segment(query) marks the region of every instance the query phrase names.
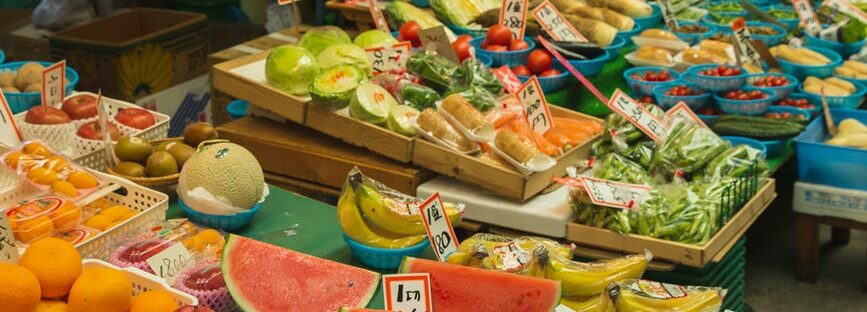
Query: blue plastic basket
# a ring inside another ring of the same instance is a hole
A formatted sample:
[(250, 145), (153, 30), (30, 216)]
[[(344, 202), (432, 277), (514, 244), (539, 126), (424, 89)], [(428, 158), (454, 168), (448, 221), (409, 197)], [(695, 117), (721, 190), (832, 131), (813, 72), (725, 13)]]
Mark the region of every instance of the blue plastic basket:
[(753, 21), (747, 22), (747, 26), (760, 27), (760, 26), (769, 27), (777, 33), (774, 35), (766, 35), (752, 34), (751, 38), (757, 40), (761, 41), (768, 47), (772, 47), (780, 44), (787, 34), (787, 30), (786, 29), (775, 24), (764, 22)]
[[(752, 87), (762, 90), (770, 91), (774, 93), (777, 97), (777, 99), (781, 99), (787, 97), (791, 92), (797, 88), (800, 83), (796, 78), (790, 75), (783, 74), (779, 73), (763, 73), (759, 74), (750, 74), (747, 76), (747, 80), (746, 84)], [(781, 77), (785, 78), (788, 82), (788, 84), (784, 86), (772, 87), (761, 87), (753, 85), (754, 82), (768, 76), (777, 77)]]
[(776, 58), (782, 72), (793, 76), (801, 80), (802, 80), (808, 76), (814, 76), (818, 78), (824, 78), (832, 76), (834, 72), (834, 69), (842, 63), (842, 58), (840, 54), (832, 50), (816, 47), (810, 47), (810, 49), (822, 54), (832, 61), (828, 64), (815, 66), (797, 64), (785, 60), (781, 58)]
[[(734, 0), (725, 0), (721, 1), (708, 1), (705, 5), (705, 9), (716, 14), (721, 15), (731, 15), (747, 17), (750, 14), (740, 5), (740, 1)], [(711, 6), (719, 5), (725, 3), (733, 3), (742, 7), (741, 10), (736, 11), (728, 11), (712, 10)]]
[(495, 67), (506, 65), (513, 67), (522, 64), (535, 47), (535, 41), (525, 37), (524, 39), (527, 43), (529, 47), (528, 49), (516, 51), (496, 52), (487, 51), (481, 48), (481, 42), (486, 38), (482, 37), (474, 38), (470, 43), (474, 48), (477, 55), (484, 55), (490, 57)]
[[(656, 86), (653, 90), (653, 94), (656, 101), (659, 106), (666, 110), (672, 107), (682, 101), (693, 111), (697, 111), (701, 109), (709, 103), (711, 99), (711, 93), (702, 91), (696, 86), (692, 84), (678, 81), (673, 82), (669, 82)], [(678, 85), (685, 85), (691, 89), (696, 90), (703, 93), (697, 95), (685, 96), (675, 96), (665, 95), (665, 92)]]
[(244, 117), (248, 115), (248, 110), (249, 102), (242, 100), (238, 99), (231, 102), (227, 105), (227, 110), (232, 120), (237, 119)]
[[(798, 162), (799, 180), (805, 182), (850, 189), (855, 189), (867, 191), (867, 181), (864, 174), (867, 170), (867, 149), (863, 149), (830, 145), (825, 143), (830, 137), (825, 127), (823, 118), (815, 118), (806, 128), (803, 132), (794, 139)], [(867, 111), (863, 110), (843, 109), (831, 109), (832, 121), (837, 124), (844, 119), (851, 118), (855, 119), (862, 123), (867, 123)]]
[(618, 31), (616, 36), (625, 40), (626, 44), (630, 46), (635, 44), (632, 42), (631, 38), (639, 33), (643, 30), (642, 26), (640, 24), (636, 23), (633, 28), (632, 30), (624, 31)]
[[(623, 74), (624, 79), (633, 91), (641, 96), (652, 96), (654, 87), (670, 82), (677, 81), (680, 77), (680, 73), (668, 68), (660, 67), (635, 67), (626, 70)], [(647, 81), (635, 79), (631, 75), (645, 76), (643, 75), (649, 71), (656, 73), (663, 71), (668, 71), (672, 79), (668, 81)]]
[(773, 92), (750, 87), (746, 87), (741, 90), (748, 91), (759, 90), (765, 94), (768, 98), (751, 100), (734, 100), (728, 99), (718, 94), (714, 94), (714, 98), (717, 104), (722, 111), (727, 114), (746, 115), (760, 115), (766, 112), (775, 99)]
[[(21, 93), (5, 93), (5, 96), (13, 114), (28, 110), (32, 106), (41, 104), (41, 92), (23, 92)], [(71, 94), (78, 82), (79, 78), (77, 72), (67, 65), (66, 70), (66, 79), (67, 83), (65, 91), (66, 94)], [(16, 71), (22, 66), (31, 61), (20, 61), (0, 64), (0, 72)], [(46, 67), (52, 65), (52, 62), (34, 61)]]
[(467, 28), (447, 23), (446, 26), (454, 32), (458, 36), (465, 34), (472, 36), (474, 38), (482, 37), (486, 36), (487, 28), (475, 29)]
[(350, 249), (354, 257), (362, 263), (370, 267), (381, 269), (394, 269), (399, 267), (403, 258), (407, 256), (412, 257), (416, 257), (424, 251), (430, 244), (428, 240), (424, 240), (420, 243), (416, 245), (404, 248), (396, 249), (391, 249), (371, 247), (362, 244), (352, 239), (343, 233), (343, 237)]
[(0, 51), (0, 63), (1, 65), (4, 61), (5, 63), (5, 54), (1, 48)]
[[(724, 24), (718, 23), (714, 16), (710, 14), (707, 14), (702, 17), (701, 22), (713, 29), (714, 31), (727, 32), (732, 32), (731, 24)], [(717, 13), (717, 15), (726, 16), (742, 16), (744, 15), (738, 14)]]
[(833, 50), (834, 51), (840, 54), (843, 58), (847, 58), (851, 55), (859, 52), (864, 45), (866, 40), (862, 40), (854, 43), (848, 44), (827, 40), (812, 36), (804, 32), (804, 36), (806, 37), (806, 46), (811, 47), (815, 47)]
[[(847, 96), (825, 96), (829, 107), (834, 108), (847, 108), (854, 109), (860, 106), (860, 105), (865, 99), (865, 93), (867, 93), (867, 86), (857, 82), (853, 82), (856, 88), (856, 92)], [(803, 85), (798, 88), (803, 93), (804, 93), (811, 103), (820, 103), (821, 107), (821, 95), (804, 92)]]
[[(543, 92), (547, 93), (555, 91), (561, 89), (569, 79), (570, 73), (562, 66), (558, 63), (556, 63), (551, 67), (560, 71), (561, 71), (561, 74), (554, 76), (545, 77), (537, 76), (537, 79), (541, 88)], [(521, 80), (522, 84), (531, 78), (531, 76), (515, 75)]]
[[(789, 113), (794, 115), (798, 115), (802, 116), (806, 120), (810, 120), (811, 116), (809, 112), (805, 110), (796, 107), (772, 105), (768, 109), (768, 111), (764, 114), (775, 113)], [(797, 120), (792, 120), (795, 121)]]
[(682, 75), (687, 81), (707, 91), (716, 92), (726, 91), (736, 89), (745, 84), (747, 75), (747, 72), (744, 68), (740, 67), (742, 74), (735, 76), (708, 76), (698, 74), (702, 71), (718, 67), (720, 65), (714, 64), (701, 64), (689, 67), (686, 72)]
[(738, 136), (721, 136), (721, 138), (725, 140), (730, 142), (733, 146), (746, 145), (760, 151), (763, 158), (767, 158), (767, 150), (766, 146), (759, 141), (751, 138), (742, 137)]
[(783, 98), (777, 98), (773, 106), (783, 106), (776, 104), (780, 101), (784, 99), (806, 99), (809, 104), (813, 105), (813, 109), (805, 109), (799, 108), (799, 109), (808, 113), (813, 117), (814, 117), (821, 113), (822, 108), (821, 106), (821, 102), (814, 99), (808, 96), (807, 94), (799, 92), (794, 92)]
[(569, 63), (579, 71), (583, 75), (587, 77), (596, 75), (600, 72), (605, 64), (611, 57), (609, 53), (606, 50), (602, 55), (595, 57), (597, 58), (586, 60), (568, 60)]
[(678, 22), (678, 26), (698, 25), (707, 28), (707, 31), (703, 33), (690, 33), (674, 32), (675, 35), (682, 40), (692, 45), (698, 44), (702, 39), (710, 36), (715, 31), (710, 27), (703, 23), (697, 22)]
[(490, 56), (477, 53), (475, 57), (479, 62), (488, 67), (491, 67), (493, 63), (493, 61), (491, 57)]
[(759, 141), (764, 145), (766, 149), (767, 155), (769, 157), (774, 157), (782, 154), (785, 149), (788, 140), (777, 140)]
[(194, 210), (186, 205), (183, 201), (179, 199), (178, 204), (189, 218), (191, 220), (196, 223), (212, 228), (221, 229), (227, 231), (231, 231), (239, 229), (248, 224), (259, 209), (261, 208), (262, 204), (258, 203), (249, 210), (244, 212), (233, 215), (214, 215), (202, 213)]
[(656, 3), (651, 3), (650, 5), (652, 9), (652, 15), (645, 17), (638, 17), (634, 18), (635, 23), (641, 26), (641, 29), (646, 29), (653, 28), (658, 25), (662, 21), (661, 10)]
[[(797, 18), (779, 19), (776, 20), (786, 25), (787, 30), (796, 30), (799, 25), (801, 19)], [(767, 7), (767, 12), (774, 10), (781, 11), (787, 11), (796, 14), (795, 10), (791, 6), (781, 5), (772, 5)]]
[(620, 37), (615, 37), (615, 38), (609, 46), (603, 48), (609, 55), (608, 59), (605, 61), (610, 60), (616, 58), (621, 55), (620, 54), (620, 50), (626, 45), (626, 40)]

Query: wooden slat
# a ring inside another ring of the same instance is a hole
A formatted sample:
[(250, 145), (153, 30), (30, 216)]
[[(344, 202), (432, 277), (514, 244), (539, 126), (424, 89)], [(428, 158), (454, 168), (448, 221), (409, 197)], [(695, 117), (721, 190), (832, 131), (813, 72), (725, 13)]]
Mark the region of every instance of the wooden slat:
[(389, 158), (406, 163), (410, 162), (413, 149), (413, 138), (407, 137), (382, 127), (362, 121), (358, 119), (338, 114), (314, 104), (308, 106), (305, 125), (324, 133), (340, 139), (348, 143), (363, 147)]

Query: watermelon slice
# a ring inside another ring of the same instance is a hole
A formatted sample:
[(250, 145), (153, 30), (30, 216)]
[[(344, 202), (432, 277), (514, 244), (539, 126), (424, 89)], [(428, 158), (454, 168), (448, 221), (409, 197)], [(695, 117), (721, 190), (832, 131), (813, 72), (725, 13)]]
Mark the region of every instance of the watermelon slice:
[(247, 312), (290, 312), (294, 311), (317, 312), (333, 312), (342, 307), (366, 307), (379, 286), (380, 274), (348, 265), (323, 259), (244, 237), (230, 234), (223, 251), (222, 272), (229, 292), (242, 309)]
[(341, 307), (339, 311), (337, 312), (391, 312), (387, 310), (374, 309), (358, 308), (351, 308)]
[(561, 283), (557, 281), (486, 270), (423, 259), (405, 257), (402, 262), (399, 273), (430, 273), (434, 312), (470, 311), (477, 312), (501, 312), (505, 311), (542, 312), (549, 312), (554, 310), (559, 303), (561, 292)]

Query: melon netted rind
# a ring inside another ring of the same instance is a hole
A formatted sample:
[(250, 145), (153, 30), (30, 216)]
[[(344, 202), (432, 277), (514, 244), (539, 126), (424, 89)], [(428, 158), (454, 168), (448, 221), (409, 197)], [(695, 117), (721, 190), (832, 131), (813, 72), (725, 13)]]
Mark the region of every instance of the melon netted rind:
[[(188, 159), (181, 171), (180, 178), (185, 186), (187, 191), (198, 187), (202, 187), (217, 198), (226, 198), (233, 206), (243, 209), (249, 209), (259, 202), (262, 196), (265, 183), (262, 169), (254, 155), (241, 146), (233, 143), (216, 143), (202, 147)], [(225, 151), (219, 159), (216, 154), (225, 149)]]

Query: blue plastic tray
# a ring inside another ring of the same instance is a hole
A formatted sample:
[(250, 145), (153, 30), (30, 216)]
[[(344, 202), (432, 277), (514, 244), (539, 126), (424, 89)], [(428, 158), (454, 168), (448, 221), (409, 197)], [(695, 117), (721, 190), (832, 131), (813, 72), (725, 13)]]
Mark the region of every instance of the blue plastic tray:
[(347, 235), (343, 234), (343, 238), (349, 247), (354, 257), (364, 264), (371, 267), (381, 269), (395, 269), (399, 267), (404, 256), (416, 257), (420, 254), (430, 245), (429, 240), (425, 239), (420, 243), (416, 245), (404, 248), (394, 249), (390, 249), (371, 247), (362, 244), (351, 239)]
[(479, 37), (469, 41), (475, 50), (477, 55), (484, 55), (491, 58), (495, 67), (506, 65), (513, 67), (522, 64), (535, 47), (535, 42), (529, 38), (523, 38), (528, 45), (528, 49), (516, 51), (496, 52), (492, 52), (481, 48), (481, 42), (486, 38), (482, 37)]
[[(795, 145), (797, 156), (799, 177), (800, 181), (837, 187), (867, 191), (867, 153), (867, 149), (854, 148), (829, 145), (824, 143), (830, 136), (827, 132), (823, 118), (815, 118), (807, 127), (805, 131), (795, 138)], [(847, 109), (831, 109), (832, 118), (835, 124), (846, 118), (853, 118), (867, 125), (867, 111)]]

